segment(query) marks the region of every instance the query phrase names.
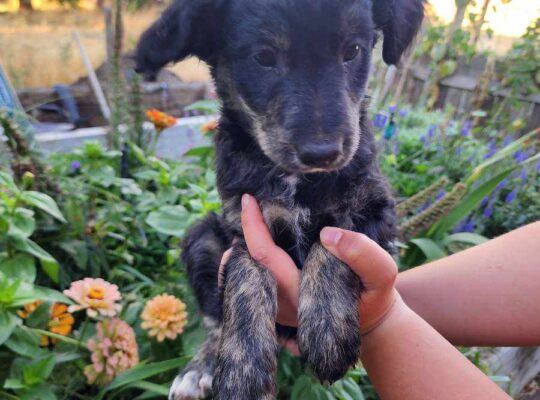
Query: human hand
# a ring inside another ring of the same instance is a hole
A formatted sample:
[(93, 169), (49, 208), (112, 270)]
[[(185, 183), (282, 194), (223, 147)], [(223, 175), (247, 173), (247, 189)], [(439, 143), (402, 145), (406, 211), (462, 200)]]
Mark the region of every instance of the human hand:
[[(375, 242), (365, 235), (337, 228), (324, 228), (320, 234), (321, 242), (326, 249), (339, 259), (348, 265), (359, 277), (364, 285), (364, 289), (358, 306), (360, 315), (360, 328), (363, 335), (367, 334), (377, 327), (384, 319), (399, 296), (394, 287), (395, 280), (397, 276), (397, 267), (392, 257)], [(284, 250), (276, 246), (266, 225), (256, 199), (249, 195), (243, 195), (242, 200), (242, 210), (241, 217), (243, 230), (248, 249), (253, 258), (271, 271), (276, 280), (278, 293), (278, 307), (277, 322), (282, 325), (295, 327), (298, 325), (297, 314), (299, 299), (300, 273), (293, 261)], [(223, 266), (226, 262), (230, 252), (225, 252), (222, 262)]]

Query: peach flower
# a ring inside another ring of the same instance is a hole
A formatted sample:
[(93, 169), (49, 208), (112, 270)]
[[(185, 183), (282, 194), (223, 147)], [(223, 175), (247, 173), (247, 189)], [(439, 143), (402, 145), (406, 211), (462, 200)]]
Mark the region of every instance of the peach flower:
[(72, 313), (78, 311), (86, 309), (87, 315), (94, 318), (101, 314), (102, 316), (113, 317), (120, 311), (122, 306), (116, 302), (122, 298), (117, 286), (110, 283), (100, 278), (85, 278), (85, 279), (73, 282), (68, 290), (64, 290), (64, 294), (74, 300), (77, 304), (69, 306), (68, 312)]
[(104, 385), (108, 384), (119, 374), (137, 365), (139, 361), (138, 349), (134, 331), (127, 323), (117, 318), (100, 321), (96, 326), (96, 336), (88, 341), (87, 346), (91, 353), (92, 364), (85, 367), (84, 372), (89, 384)]
[(186, 305), (181, 301), (172, 295), (164, 294), (156, 297), (147, 302), (141, 315), (142, 322), (141, 327), (148, 331), (149, 335), (156, 337), (160, 343), (166, 338), (173, 340), (182, 333), (187, 321), (187, 316)]

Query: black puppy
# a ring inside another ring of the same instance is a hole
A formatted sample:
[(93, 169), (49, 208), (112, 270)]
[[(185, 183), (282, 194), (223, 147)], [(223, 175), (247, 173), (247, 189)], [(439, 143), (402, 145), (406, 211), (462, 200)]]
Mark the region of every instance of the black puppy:
[(397, 63), (419, 27), (423, 14), (423, 0), (177, 0), (142, 37), (137, 50), (137, 70), (151, 77), (167, 63), (195, 55), (210, 65), (223, 106), (216, 142), (218, 186), (223, 203), (223, 215), (210, 215), (190, 230), (183, 243), (183, 259), (209, 329), (207, 340), (183, 373), (174, 381), (170, 399), (195, 399), (207, 396), (213, 384), (215, 398), (230, 400), (272, 399), (276, 397), (275, 379), (277, 346), (276, 335), (295, 335), (296, 330), (276, 325), (276, 284), (270, 273), (250, 257), (244, 239), (237, 240), (227, 266), (222, 294), (218, 288), (218, 267), (222, 253), (231, 246), (233, 237), (242, 238), (239, 214), (241, 194), (250, 193), (260, 201), (264, 216), (277, 244), (288, 252), (302, 271), (297, 337), (302, 357), (321, 381), (336, 381), (358, 360), (360, 344), (359, 319), (357, 308), (362, 284), (352, 271), (323, 248), (317, 238), (323, 226), (336, 226), (365, 233), (391, 252), (395, 233), (394, 202), (377, 165), (375, 146), (366, 111), (365, 91), (376, 33), (379, 29), (384, 34), (383, 57), (388, 64)]

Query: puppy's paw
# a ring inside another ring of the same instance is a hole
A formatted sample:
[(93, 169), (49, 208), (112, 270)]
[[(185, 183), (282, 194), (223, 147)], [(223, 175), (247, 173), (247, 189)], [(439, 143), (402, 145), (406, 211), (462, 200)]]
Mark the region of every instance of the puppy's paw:
[(204, 399), (211, 394), (213, 377), (207, 372), (201, 372), (197, 370), (189, 370), (177, 376), (172, 385), (168, 395), (169, 400), (195, 400)]
[(356, 364), (360, 355), (360, 347), (361, 337), (357, 322), (353, 319), (349, 319), (338, 321), (334, 319), (331, 315), (325, 316), (318, 314), (311, 317), (309, 322), (300, 325), (298, 332), (298, 339), (300, 351), (303, 361), (307, 363), (317, 378), (322, 382), (332, 383), (343, 377), (346, 373), (348, 369)]

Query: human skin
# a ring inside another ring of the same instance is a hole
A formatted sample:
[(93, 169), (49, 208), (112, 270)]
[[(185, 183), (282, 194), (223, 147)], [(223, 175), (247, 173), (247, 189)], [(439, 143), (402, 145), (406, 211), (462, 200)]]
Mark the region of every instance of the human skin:
[[(362, 361), (382, 399), (505, 399), (510, 398), (453, 347), (443, 336), (447, 336), (454, 344), (527, 345), (540, 344), (540, 273), (538, 241), (540, 225), (536, 223), (467, 251), (397, 276), (397, 268), (392, 258), (374, 242), (364, 235), (335, 228), (325, 228), (321, 233), (321, 241), (327, 249), (351, 267), (363, 281), (365, 288), (359, 307), (363, 336)], [(277, 319), (281, 324), (295, 326), (300, 274), (287, 254), (273, 243), (255, 199), (244, 195), (242, 221), (245, 238), (252, 257), (268, 268), (274, 274), (278, 286), (279, 308)], [(401, 297), (394, 286), (396, 279), (398, 288), (405, 301)], [(440, 335), (430, 324), (439, 329)]]

